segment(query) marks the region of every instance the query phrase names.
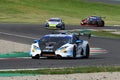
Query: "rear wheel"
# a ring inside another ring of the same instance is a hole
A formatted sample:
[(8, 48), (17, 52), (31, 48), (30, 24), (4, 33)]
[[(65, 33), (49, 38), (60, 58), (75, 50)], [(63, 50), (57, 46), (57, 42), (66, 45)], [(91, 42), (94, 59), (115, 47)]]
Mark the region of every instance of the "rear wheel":
[(99, 21), (98, 24), (98, 26), (103, 27), (104, 27), (104, 21)]
[(101, 21), (101, 25), (103, 28), (105, 24), (104, 21)]

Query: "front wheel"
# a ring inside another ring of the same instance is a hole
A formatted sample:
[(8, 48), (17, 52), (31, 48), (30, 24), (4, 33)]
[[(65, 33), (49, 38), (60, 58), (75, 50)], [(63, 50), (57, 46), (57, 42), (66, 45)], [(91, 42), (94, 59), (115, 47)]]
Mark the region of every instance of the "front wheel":
[(65, 30), (65, 25), (63, 25), (61, 29), (61, 30)]
[(34, 56), (32, 56), (32, 59), (39, 59), (41, 57), (38, 55)]
[(90, 49), (88, 44), (87, 43), (85, 54), (85, 58), (89, 58), (90, 54)]
[(73, 58), (76, 58), (76, 47), (74, 45), (73, 52)]

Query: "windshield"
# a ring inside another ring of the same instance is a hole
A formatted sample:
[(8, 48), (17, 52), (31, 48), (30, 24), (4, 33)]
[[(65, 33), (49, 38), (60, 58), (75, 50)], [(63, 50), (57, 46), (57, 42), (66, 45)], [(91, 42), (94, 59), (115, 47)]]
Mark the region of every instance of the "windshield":
[(47, 21), (54, 22), (60, 22), (60, 19), (50, 19)]
[(97, 17), (91, 16), (93, 17), (89, 17), (88, 20), (99, 20), (99, 17)]
[(41, 37), (40, 42), (51, 42), (62, 43), (66, 44), (64, 43), (71, 43), (71, 37), (68, 36), (64, 37), (52, 37), (46, 36), (42, 38)]

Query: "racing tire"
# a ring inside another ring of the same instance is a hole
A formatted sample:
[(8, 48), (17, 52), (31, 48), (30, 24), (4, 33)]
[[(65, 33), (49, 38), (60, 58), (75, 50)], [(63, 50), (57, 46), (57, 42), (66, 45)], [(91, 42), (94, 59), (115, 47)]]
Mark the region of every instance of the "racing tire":
[(104, 21), (101, 21), (101, 25), (103, 28), (105, 24)]
[(39, 59), (41, 57), (38, 55), (34, 56), (32, 56), (32, 59)]
[(85, 54), (85, 58), (89, 58), (90, 54), (90, 48), (88, 44), (87, 43), (86, 49), (85, 53), (86, 52)]
[(82, 49), (80, 53), (80, 55), (82, 55), (83, 57), (84, 53), (84, 50)]
[(100, 21), (99, 23), (98, 21), (98, 26), (100, 27), (104, 27), (104, 21)]
[(65, 25), (63, 25), (61, 29), (61, 30), (65, 30)]
[(73, 50), (73, 58), (76, 58), (76, 47), (74, 45)]

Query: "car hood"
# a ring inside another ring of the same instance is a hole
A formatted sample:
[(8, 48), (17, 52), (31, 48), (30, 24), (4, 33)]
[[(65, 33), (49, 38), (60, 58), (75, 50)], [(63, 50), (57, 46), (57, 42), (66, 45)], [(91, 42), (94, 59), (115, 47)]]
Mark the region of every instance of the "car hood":
[(41, 42), (40, 41), (39, 46), (41, 50), (41, 51), (45, 52), (43, 51), (49, 51), (50, 50), (54, 52), (55, 51), (59, 48), (65, 44), (66, 43), (60, 42)]

